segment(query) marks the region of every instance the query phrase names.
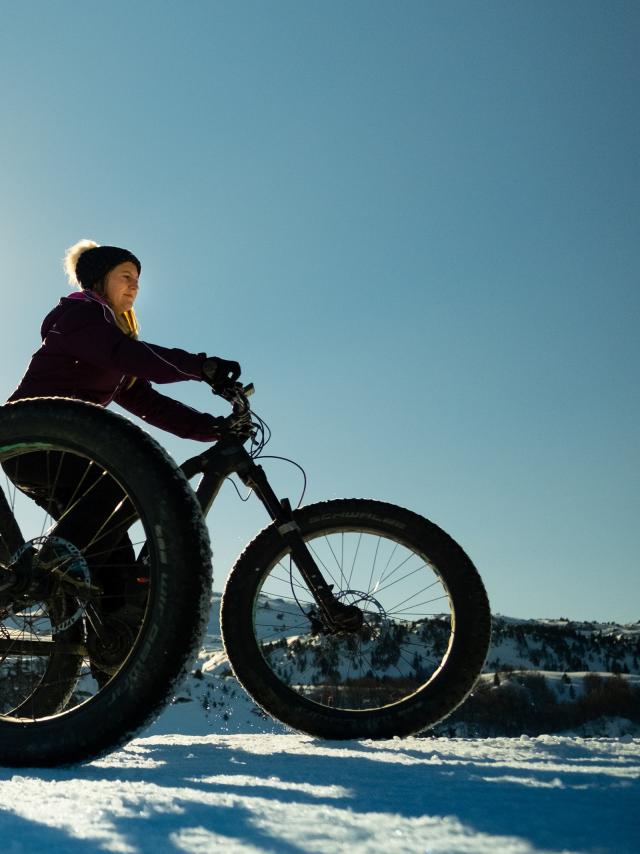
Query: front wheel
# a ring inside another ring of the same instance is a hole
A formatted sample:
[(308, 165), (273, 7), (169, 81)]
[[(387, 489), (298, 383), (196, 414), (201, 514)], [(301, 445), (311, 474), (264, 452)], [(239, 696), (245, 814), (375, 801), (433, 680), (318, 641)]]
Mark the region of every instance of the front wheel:
[(490, 608), (481, 577), (461, 547), (433, 523), (405, 509), (377, 501), (349, 499), (309, 505), (293, 514), (305, 542), (338, 601), (359, 608), (363, 619), (351, 630), (338, 630), (328, 625), (291, 557), (290, 551), (274, 523), (264, 530), (242, 554), (229, 577), (223, 598), (221, 617), (223, 639), (234, 673), (253, 698), (271, 715), (294, 728), (315, 736), (335, 739), (404, 737), (433, 725), (451, 713), (469, 694), (483, 666), (490, 640)]

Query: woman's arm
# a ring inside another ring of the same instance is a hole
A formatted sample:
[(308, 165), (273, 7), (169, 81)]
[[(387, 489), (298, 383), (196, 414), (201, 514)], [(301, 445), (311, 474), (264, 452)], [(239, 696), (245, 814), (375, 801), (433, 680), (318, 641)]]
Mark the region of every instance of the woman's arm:
[(86, 302), (70, 308), (49, 331), (45, 340), (45, 347), (51, 354), (62, 353), (104, 370), (115, 370), (124, 374), (138, 377), (158, 383), (167, 383), (185, 380), (202, 380), (202, 365), (207, 356), (203, 353), (194, 354), (175, 348), (171, 349), (130, 338), (116, 326), (109, 315), (109, 309), (100, 303)]
[(222, 419), (209, 414), (200, 412), (186, 405), (155, 391), (147, 380), (137, 378), (131, 385), (118, 393), (114, 401), (149, 424), (165, 430), (183, 438), (205, 441), (215, 441), (219, 436), (219, 424)]

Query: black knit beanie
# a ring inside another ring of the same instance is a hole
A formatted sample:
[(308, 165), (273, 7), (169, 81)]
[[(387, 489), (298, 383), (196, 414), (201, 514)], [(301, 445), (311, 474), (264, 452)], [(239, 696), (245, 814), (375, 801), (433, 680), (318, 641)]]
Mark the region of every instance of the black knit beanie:
[(127, 261), (134, 263), (140, 275), (141, 269), (141, 264), (137, 257), (128, 250), (118, 247), (102, 245), (84, 250), (77, 260), (75, 267), (75, 277), (83, 289), (89, 289), (105, 276), (116, 266)]

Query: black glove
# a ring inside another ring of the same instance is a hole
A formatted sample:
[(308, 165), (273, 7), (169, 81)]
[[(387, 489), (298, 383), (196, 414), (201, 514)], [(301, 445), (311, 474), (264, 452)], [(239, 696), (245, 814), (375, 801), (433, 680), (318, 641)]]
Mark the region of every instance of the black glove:
[(234, 384), (238, 379), (241, 373), (241, 368), (238, 362), (224, 359), (217, 357), (209, 357), (202, 363), (202, 375), (204, 380), (214, 387), (223, 387)]

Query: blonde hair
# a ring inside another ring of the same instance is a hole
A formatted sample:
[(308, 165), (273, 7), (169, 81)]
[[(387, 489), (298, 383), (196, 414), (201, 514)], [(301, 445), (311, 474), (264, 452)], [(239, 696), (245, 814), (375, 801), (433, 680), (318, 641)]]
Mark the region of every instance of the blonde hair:
[(117, 324), (122, 331), (130, 337), (137, 338), (140, 330), (139, 324), (137, 317), (133, 308), (119, 314), (115, 312), (105, 295), (103, 289), (99, 290), (99, 291), (94, 288), (95, 292), (98, 293), (106, 299), (113, 311)]
[(119, 315), (116, 315), (116, 319), (121, 329), (132, 338), (137, 338), (139, 333), (139, 324), (134, 309), (132, 308)]

